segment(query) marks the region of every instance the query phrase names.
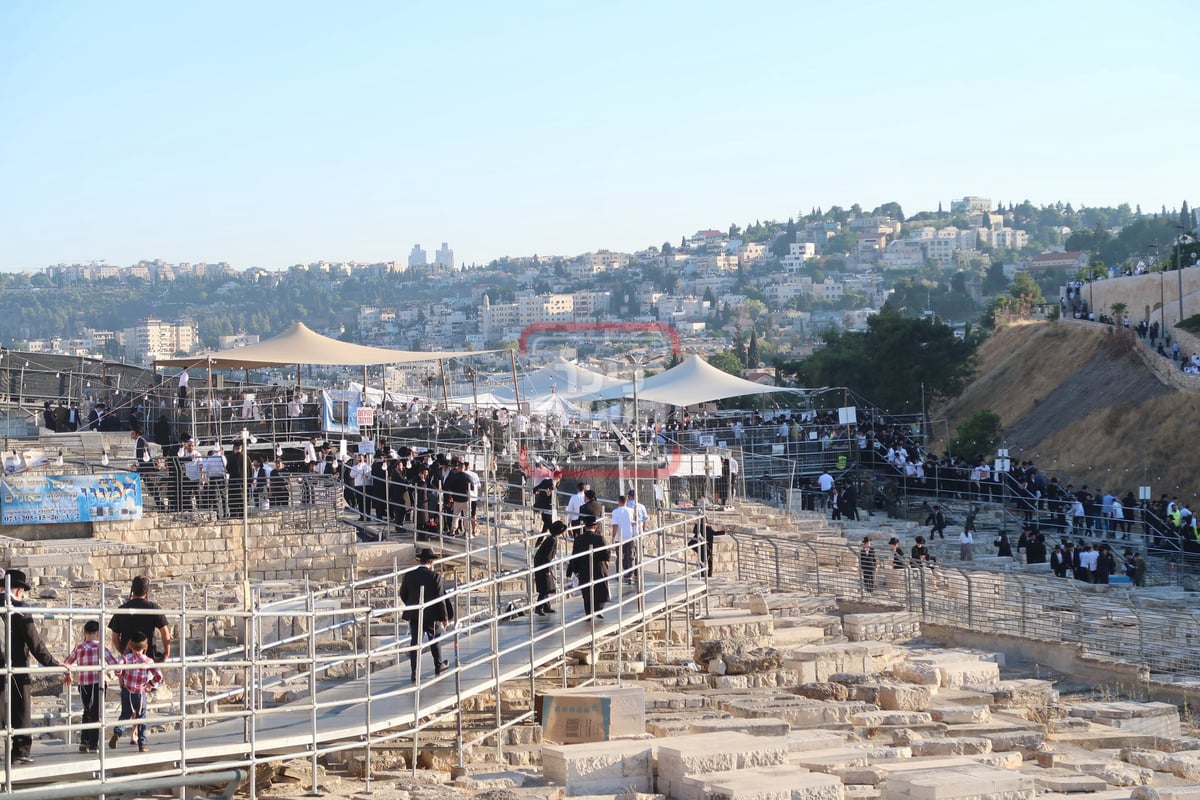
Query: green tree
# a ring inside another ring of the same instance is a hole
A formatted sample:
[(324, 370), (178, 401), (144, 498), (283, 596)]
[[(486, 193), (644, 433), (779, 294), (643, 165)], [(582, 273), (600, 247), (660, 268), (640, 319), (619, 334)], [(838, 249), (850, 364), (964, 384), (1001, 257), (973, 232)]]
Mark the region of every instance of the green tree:
[(757, 367), (760, 362), (760, 357), (757, 330), (752, 330), (747, 350), (746, 363), (752, 368)]
[(1021, 271), (1016, 273), (1009, 289), (1009, 293), (1016, 301), (1019, 310), (1025, 313), (1031, 313), (1033, 306), (1046, 302), (1041, 288), (1033, 277), (1026, 271)]
[(822, 335), (824, 345), (806, 359), (780, 364), (787, 378), (803, 386), (847, 386), (887, 411), (900, 413), (920, 411), (922, 384), (928, 397), (949, 397), (956, 396), (974, 373), (974, 344), (957, 338), (949, 326), (930, 318), (907, 318), (897, 313), (889, 303), (877, 314), (868, 319), (866, 331), (861, 333), (829, 331)]
[(989, 267), (983, 283), (982, 289), (985, 294), (996, 294), (1004, 290), (1007, 286), (1008, 282), (1004, 274), (1004, 266), (1002, 261), (995, 261)]
[(984, 409), (977, 412), (964, 422), (956, 427), (956, 435), (949, 444), (950, 452), (968, 458), (991, 453), (999, 442), (1002, 428), (1000, 417), (990, 409)]
[(708, 363), (713, 366), (729, 374), (739, 377), (741, 377), (744, 369), (744, 364), (734, 350), (727, 350), (722, 352), (714, 354), (708, 357)]

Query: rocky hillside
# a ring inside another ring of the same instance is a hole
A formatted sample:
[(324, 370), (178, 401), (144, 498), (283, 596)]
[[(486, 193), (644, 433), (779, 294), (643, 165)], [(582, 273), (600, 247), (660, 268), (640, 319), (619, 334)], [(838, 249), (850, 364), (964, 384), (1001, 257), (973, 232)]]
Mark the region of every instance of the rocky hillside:
[(1004, 427), (1003, 442), (1014, 459), (1029, 459), (1065, 480), (1123, 493), (1147, 484), (1155, 494), (1165, 492), (1194, 500), (1200, 490), (1200, 396), (1176, 391), (1158, 381), (1131, 349), (1131, 344), (1104, 326), (1082, 326), (1043, 321), (1009, 326), (996, 333), (980, 349), (976, 378), (960, 396), (941, 408), (931, 409), (935, 452), (944, 450), (946, 433), (976, 412), (988, 407), (1000, 416)]

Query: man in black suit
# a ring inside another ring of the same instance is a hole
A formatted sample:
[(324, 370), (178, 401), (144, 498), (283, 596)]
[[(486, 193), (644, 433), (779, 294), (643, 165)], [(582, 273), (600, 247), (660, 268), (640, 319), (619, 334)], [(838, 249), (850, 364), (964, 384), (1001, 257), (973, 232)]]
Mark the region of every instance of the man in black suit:
[(442, 578), (431, 568), (436, 556), (430, 548), (422, 548), (417, 555), (419, 566), (405, 574), (400, 587), (400, 600), (407, 607), (401, 616), (409, 623), (411, 648), (409, 655), (412, 681), (416, 681), (418, 660), (423, 634), (431, 640), (430, 651), (434, 660), (435, 674), (440, 674), (449, 664), (441, 658), (440, 645), (436, 640), (442, 631), (451, 626), (454, 620), (454, 609), (450, 599), (443, 599), (445, 594)]
[[(0, 631), (3, 635), (0, 639), (0, 661), (3, 657), (4, 641), (11, 642), (11, 662), (14, 670), (30, 666), (30, 656), (44, 666), (59, 666), (60, 662), (47, 649), (35, 625), (32, 617), (18, 610), (26, 605), (23, 600), (26, 592), (31, 591), (24, 572), (19, 570), (8, 570), (7, 577), (13, 609), (11, 618), (6, 619), (4, 592), (0, 592)], [(11, 728), (31, 728), (31, 674), (11, 674), (6, 686), (0, 683), (0, 690), (7, 690)], [(12, 761), (16, 763), (27, 763), (31, 761), (30, 753), (32, 738), (31, 734), (20, 734), (12, 736)]]
[(580, 586), (585, 613), (589, 615), (596, 611), (598, 618), (603, 619), (601, 612), (610, 598), (607, 580), (612, 552), (598, 531), (598, 521), (591, 517), (580, 517), (584, 522), (584, 530), (573, 542), (572, 557), (568, 563), (567, 576), (576, 575)]

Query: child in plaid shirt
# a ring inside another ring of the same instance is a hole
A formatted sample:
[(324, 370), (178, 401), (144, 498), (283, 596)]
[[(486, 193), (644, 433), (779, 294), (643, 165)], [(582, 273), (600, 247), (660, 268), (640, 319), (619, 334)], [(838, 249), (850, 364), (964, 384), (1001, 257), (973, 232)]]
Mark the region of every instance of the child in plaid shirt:
[[(100, 705), (104, 689), (103, 664), (116, 664), (119, 660), (100, 642), (100, 627), (98, 621), (90, 620), (83, 627), (83, 641), (78, 644), (64, 662), (68, 669), (66, 683), (75, 682), (78, 686), (83, 707), (82, 721), (84, 725), (100, 723)], [(81, 731), (79, 753), (98, 753), (100, 731), (97, 726)], [(76, 676), (69, 670), (72, 665), (85, 668)]]
[[(145, 717), (147, 691), (152, 689), (163, 680), (161, 672), (153, 666), (154, 662), (147, 654), (148, 642), (146, 635), (141, 632), (134, 632), (130, 638), (127, 651), (117, 663), (121, 666), (126, 665), (143, 665), (120, 670), (121, 700), (121, 714), (118, 720), (141, 719)], [(135, 725), (139, 752), (147, 752), (149, 748), (146, 739), (145, 725)], [(108, 742), (109, 749), (115, 749), (124, 731), (123, 727), (118, 724)]]

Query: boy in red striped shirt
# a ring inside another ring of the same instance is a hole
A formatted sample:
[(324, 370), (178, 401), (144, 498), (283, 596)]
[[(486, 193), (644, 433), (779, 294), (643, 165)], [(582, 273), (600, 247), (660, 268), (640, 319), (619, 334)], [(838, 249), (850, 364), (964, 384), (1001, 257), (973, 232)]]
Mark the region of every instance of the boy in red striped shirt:
[[(64, 662), (69, 669), (65, 681), (78, 684), (83, 709), (82, 724), (98, 724), (100, 719), (100, 705), (104, 689), (103, 664), (114, 665), (120, 661), (100, 640), (100, 627), (98, 621), (90, 620), (83, 627), (83, 641), (78, 644)], [(81, 731), (79, 753), (97, 753), (100, 731), (97, 726)], [(83, 667), (76, 676), (70, 670), (71, 666)]]
[[(130, 637), (127, 651), (117, 665), (142, 665), (120, 670), (121, 700), (121, 714), (118, 720), (141, 719), (146, 715), (147, 692), (157, 686), (163, 679), (161, 672), (153, 666), (155, 662), (146, 654), (148, 643), (146, 635), (141, 632), (134, 632)], [(135, 726), (139, 752), (148, 752), (145, 724)], [(124, 731), (122, 726), (118, 724), (108, 742), (109, 749), (115, 749)]]

